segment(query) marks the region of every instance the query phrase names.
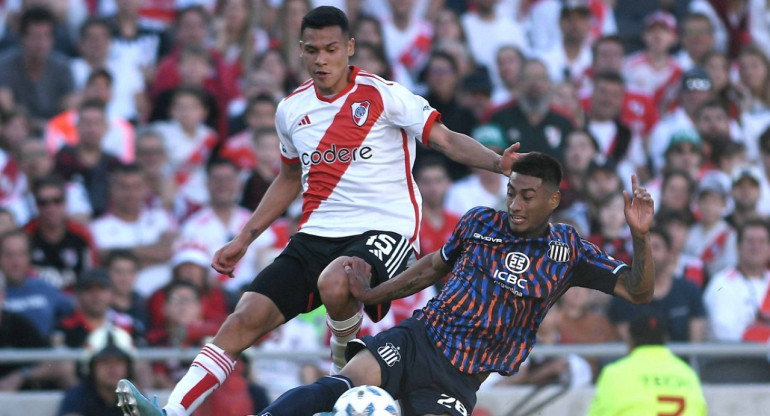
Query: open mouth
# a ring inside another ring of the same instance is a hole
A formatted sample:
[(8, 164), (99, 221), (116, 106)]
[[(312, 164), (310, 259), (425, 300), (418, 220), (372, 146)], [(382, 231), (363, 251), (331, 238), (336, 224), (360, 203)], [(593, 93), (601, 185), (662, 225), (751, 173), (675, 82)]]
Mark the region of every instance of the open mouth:
[(515, 216), (511, 215), (510, 218), (510, 222), (515, 225), (520, 225), (524, 223), (525, 222), (525, 218), (520, 216)]

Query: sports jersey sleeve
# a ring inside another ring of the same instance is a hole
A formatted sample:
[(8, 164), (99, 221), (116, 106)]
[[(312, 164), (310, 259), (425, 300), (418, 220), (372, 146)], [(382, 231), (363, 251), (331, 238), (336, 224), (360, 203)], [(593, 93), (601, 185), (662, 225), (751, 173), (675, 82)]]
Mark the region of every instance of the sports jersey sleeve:
[(299, 163), (299, 154), (293, 143), (290, 139), (290, 135), (287, 123), (287, 118), (285, 108), (279, 104), (276, 113), (275, 123), (276, 131), (279, 136), (281, 157), (282, 162), (288, 164), (294, 164)]
[(578, 239), (577, 245), (578, 253), (578, 262), (572, 271), (571, 285), (584, 287), (598, 290), (609, 294), (613, 294), (617, 279), (617, 273), (628, 266), (623, 262), (613, 258), (593, 244), (583, 239)]
[(411, 92), (403, 86), (395, 83), (386, 87), (382, 93), (384, 107), (387, 121), (393, 125), (404, 129), (410, 138), (423, 142), (423, 144), (428, 145), (428, 137), (435, 121), (440, 121), (440, 114), (423, 98)]
[(467, 231), (474, 220), (475, 214), (481, 207), (468, 211), (457, 223), (452, 233), (447, 241), (441, 248), (441, 255), (443, 260), (448, 264), (454, 264), (462, 253), (462, 249), (463, 239)]

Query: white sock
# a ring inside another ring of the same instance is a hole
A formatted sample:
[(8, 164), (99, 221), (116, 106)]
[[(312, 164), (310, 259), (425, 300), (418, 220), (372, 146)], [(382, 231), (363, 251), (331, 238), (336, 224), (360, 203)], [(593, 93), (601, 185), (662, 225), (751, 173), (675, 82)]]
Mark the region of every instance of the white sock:
[(222, 349), (210, 343), (204, 346), (193, 362), (189, 370), (177, 384), (170, 395), (167, 404), (164, 408), (169, 416), (188, 416), (192, 414), (208, 395), (221, 385), (233, 370), (235, 363)]
[(332, 319), (327, 315), (327, 325), (331, 332), (330, 344), (332, 355), (332, 365), (330, 373), (333, 375), (338, 373), (346, 363), (345, 356), (345, 349), (349, 341), (355, 339), (363, 320), (363, 313), (360, 311), (347, 320), (341, 321), (336, 321)]

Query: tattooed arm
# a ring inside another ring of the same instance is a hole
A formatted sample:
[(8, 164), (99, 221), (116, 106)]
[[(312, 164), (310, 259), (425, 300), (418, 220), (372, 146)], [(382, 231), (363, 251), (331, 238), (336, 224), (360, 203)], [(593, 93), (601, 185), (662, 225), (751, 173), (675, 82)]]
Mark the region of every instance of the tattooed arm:
[(439, 250), (425, 256), (403, 272), (374, 288), (370, 288), (369, 277), (370, 266), (363, 259), (352, 257), (343, 263), (348, 276), (350, 291), (353, 296), (365, 304), (378, 304), (409, 296), (433, 284), (450, 271), (450, 266), (442, 258)]
[(625, 190), (623, 193), (625, 202), (624, 213), (632, 234), (634, 253), (630, 270), (624, 269), (620, 274), (614, 290), (614, 294), (636, 304), (648, 303), (652, 300), (654, 291), (654, 279), (655, 273), (649, 245), (649, 232), (654, 212), (653, 201), (646, 189), (638, 186), (636, 175), (632, 175), (632, 182), (633, 200)]

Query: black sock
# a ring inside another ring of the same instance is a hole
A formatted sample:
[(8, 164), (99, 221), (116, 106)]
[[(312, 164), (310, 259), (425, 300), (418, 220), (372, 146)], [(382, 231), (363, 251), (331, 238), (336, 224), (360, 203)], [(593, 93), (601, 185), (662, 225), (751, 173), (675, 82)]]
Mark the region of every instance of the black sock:
[(312, 384), (298, 387), (290, 390), (283, 394), (274, 402), (262, 411), (259, 415), (284, 416), (310, 416), (317, 413), (333, 411), (334, 404), (341, 395), (353, 386), (350, 380), (346, 377), (339, 375), (325, 376)]

